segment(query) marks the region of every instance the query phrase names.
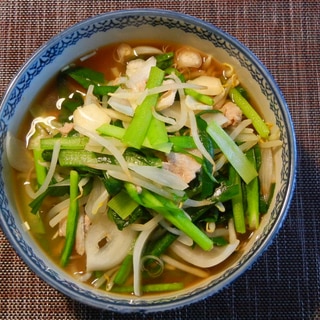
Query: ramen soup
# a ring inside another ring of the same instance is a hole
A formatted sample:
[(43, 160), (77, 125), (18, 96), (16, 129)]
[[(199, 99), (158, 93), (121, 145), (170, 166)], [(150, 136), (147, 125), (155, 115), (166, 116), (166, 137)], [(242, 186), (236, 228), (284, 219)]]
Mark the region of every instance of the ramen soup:
[(269, 205), (274, 185), (272, 151), (282, 146), (276, 126), (265, 122), (255, 107), (254, 93), (242, 87), (233, 66), (193, 48), (175, 45), (146, 42), (147, 43), (114, 44), (96, 50), (67, 66), (42, 91), (32, 105), (21, 129), (19, 138), (8, 134), (7, 145), (8, 159), (14, 169), (17, 188), (17, 200), (25, 226), (49, 257), (75, 278), (100, 290), (140, 296), (169, 291), (181, 290), (221, 271), (233, 262), (252, 233), (258, 226)]

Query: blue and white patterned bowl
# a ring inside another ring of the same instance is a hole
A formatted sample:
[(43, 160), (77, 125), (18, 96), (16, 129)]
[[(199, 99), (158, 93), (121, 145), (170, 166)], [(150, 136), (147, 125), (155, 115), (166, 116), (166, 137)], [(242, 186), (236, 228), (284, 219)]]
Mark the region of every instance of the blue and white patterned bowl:
[[(257, 258), (269, 245), (284, 221), (293, 192), (295, 181), (296, 155), (296, 147), (293, 127), (286, 103), (277, 85), (271, 75), (256, 57), (245, 47), (235, 39), (214, 26), (189, 16), (168, 11), (142, 9), (113, 12), (100, 15), (77, 24), (52, 39), (37, 51), (23, 67), (12, 82), (2, 102), (0, 113), (0, 147), (1, 159), (0, 193), (1, 213), (0, 220), (3, 231), (16, 251), (29, 267), (42, 279), (71, 298), (95, 307), (120, 312), (132, 312), (136, 311), (151, 312), (162, 311), (193, 303), (212, 295), (228, 285), (249, 268)], [(16, 134), (28, 107), (43, 86), (61, 69), (69, 63), (98, 47), (111, 43), (139, 39), (157, 39), (189, 45), (212, 54), (219, 60), (234, 65), (242, 83), (255, 93), (265, 119), (276, 124), (280, 128), (283, 147), (276, 155), (276, 177), (277, 185), (271, 208), (265, 216), (258, 231), (254, 235), (246, 246), (246, 250), (230, 267), (214, 277), (206, 280), (199, 285), (177, 293), (164, 294), (156, 298), (125, 298), (97, 291), (74, 280), (49, 260), (46, 255), (35, 243), (30, 234), (23, 229), (22, 222), (12, 196), (14, 190), (8, 174), (8, 165), (4, 156), (4, 140), (8, 130)]]

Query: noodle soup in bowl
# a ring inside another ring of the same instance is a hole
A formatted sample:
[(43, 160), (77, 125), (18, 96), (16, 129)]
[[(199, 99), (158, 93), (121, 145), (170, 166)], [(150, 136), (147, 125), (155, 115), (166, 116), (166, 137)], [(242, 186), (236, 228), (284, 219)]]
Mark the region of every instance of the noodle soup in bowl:
[[(275, 81), (258, 59), (238, 41), (214, 26), (189, 16), (168, 11), (140, 9), (107, 13), (86, 20), (66, 30), (40, 48), (20, 71), (10, 85), (1, 105), (1, 198), (1, 227), (13, 247), (29, 267), (46, 282), (69, 297), (94, 307), (120, 312), (156, 312), (183, 306), (205, 299), (227, 286), (247, 270), (269, 245), (285, 219), (294, 188), (296, 160), (295, 136), (287, 105)], [(234, 208), (241, 203), (240, 213)]]

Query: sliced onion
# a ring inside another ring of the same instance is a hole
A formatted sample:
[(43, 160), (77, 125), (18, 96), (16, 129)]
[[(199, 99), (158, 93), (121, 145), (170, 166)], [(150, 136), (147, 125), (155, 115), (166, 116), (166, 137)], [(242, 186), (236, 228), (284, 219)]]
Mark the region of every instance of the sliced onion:
[(175, 259), (167, 255), (161, 255), (161, 259), (166, 263), (178, 269), (202, 278), (207, 278), (209, 275), (209, 273), (201, 269), (200, 269), (186, 265)]
[[(141, 176), (132, 171), (131, 170), (130, 182), (154, 192), (160, 195), (169, 199), (175, 199), (178, 197), (184, 197), (184, 192), (180, 190), (173, 190), (175, 189), (161, 187), (160, 185), (156, 184), (152, 181)], [(109, 175), (113, 177), (122, 181), (128, 181), (128, 176), (123, 172), (122, 168), (116, 165), (104, 164), (94, 164), (89, 167), (95, 168), (99, 170), (103, 170), (107, 171)]]
[(19, 139), (17, 139), (9, 130), (8, 132), (5, 141), (6, 155), (9, 162), (10, 166), (17, 170), (21, 172), (25, 172), (26, 173), (30, 171), (33, 166), (33, 160), (29, 150), (26, 147), (25, 143)]
[(85, 224), (86, 216), (85, 216), (83, 207), (80, 207), (80, 209), (76, 232), (75, 247), (76, 252), (81, 256), (83, 256), (85, 253), (85, 240), (86, 226)]
[(96, 132), (96, 129), (100, 127), (102, 125), (106, 123), (110, 123), (111, 119), (110, 118), (103, 108), (93, 103), (86, 105), (82, 107), (79, 107), (74, 111), (73, 116), (73, 122), (75, 127), (81, 127), (91, 132)]
[(198, 85), (205, 87), (205, 89), (196, 89), (197, 92), (207, 95), (214, 96), (218, 95), (222, 93), (224, 89), (219, 78), (208, 76), (203, 75), (196, 78), (192, 80), (188, 80), (188, 83), (190, 83)]
[(219, 264), (225, 260), (235, 251), (238, 246), (240, 242), (236, 237), (236, 234), (233, 221), (231, 218), (228, 223), (228, 229), (218, 228), (209, 236), (213, 237), (224, 236), (228, 235), (229, 239), (229, 244), (222, 246), (214, 246), (212, 250), (207, 251), (202, 250), (199, 246), (191, 247), (186, 246), (176, 240), (170, 247), (171, 250), (181, 258), (189, 263), (202, 268), (206, 268), (214, 266)]
[(219, 264), (228, 258), (236, 249), (240, 242), (241, 241), (237, 240), (236, 241), (227, 245), (223, 246), (214, 246), (212, 250), (208, 251), (202, 250), (199, 246), (193, 247), (186, 246), (176, 240), (170, 247), (174, 253), (184, 260), (193, 265), (203, 268), (208, 268)]
[(176, 228), (171, 226), (168, 222), (169, 221), (163, 220), (162, 219), (159, 223), (161, 226), (169, 232), (178, 236), (181, 236), (183, 234), (182, 231)]
[[(128, 253), (136, 236), (136, 232), (129, 227), (126, 228), (121, 231), (119, 230), (114, 222), (110, 220), (107, 214), (98, 214), (92, 222), (86, 235), (85, 244), (85, 249), (87, 257), (87, 270), (88, 272), (96, 270), (106, 270), (114, 267), (121, 263), (121, 262)], [(106, 240), (106, 244), (99, 248), (99, 243), (104, 239)]]
[(181, 242), (182, 243), (187, 246), (191, 246), (195, 243), (194, 242), (190, 237), (183, 233), (182, 234), (181, 233), (177, 239), (177, 241)]
[(177, 175), (168, 170), (161, 168), (150, 166), (144, 166), (129, 164), (129, 168), (140, 175), (160, 185), (172, 188), (172, 189), (181, 190), (188, 188), (188, 184), (182, 179)]
[[(85, 147), (85, 150), (90, 151), (97, 153), (104, 154), (112, 155), (112, 154), (109, 150), (92, 140), (89, 140)], [(121, 140), (111, 137), (105, 136), (102, 137), (106, 140), (109, 140), (112, 145), (119, 150), (120, 154), (124, 154), (122, 153), (126, 150), (126, 146), (121, 142)]]
[(163, 52), (163, 51), (155, 47), (149, 46), (137, 46), (133, 48), (133, 51), (136, 56), (143, 55), (153, 55), (162, 54)]
[[(161, 111), (162, 115), (166, 117), (171, 118), (175, 120), (175, 124), (169, 125), (167, 127), (167, 132), (171, 132), (173, 133), (177, 131), (178, 131), (184, 126), (188, 127), (187, 118), (187, 107), (185, 103), (186, 102), (181, 100), (179, 101), (175, 101), (172, 106)], [(178, 130), (175, 129), (178, 128)]]
[[(156, 193), (169, 199), (173, 199), (177, 197), (182, 197), (184, 194), (184, 192), (167, 188), (162, 187), (156, 184), (148, 179), (144, 179), (143, 177), (132, 174), (131, 177), (131, 182), (137, 185), (147, 189)], [(127, 176), (125, 176), (123, 172), (107, 170), (110, 175), (110, 176), (123, 181), (128, 181)]]
[(125, 89), (119, 88), (114, 94), (110, 94), (111, 96), (108, 101), (108, 104), (117, 112), (129, 117), (132, 117), (134, 113), (134, 110), (129, 100), (128, 101), (128, 97), (133, 96), (133, 93), (129, 92)]
[(206, 113), (202, 115), (201, 114), (201, 118), (207, 122), (208, 124), (212, 121), (214, 120), (216, 123), (222, 127), (229, 121), (223, 114), (222, 112), (218, 112), (214, 113)]

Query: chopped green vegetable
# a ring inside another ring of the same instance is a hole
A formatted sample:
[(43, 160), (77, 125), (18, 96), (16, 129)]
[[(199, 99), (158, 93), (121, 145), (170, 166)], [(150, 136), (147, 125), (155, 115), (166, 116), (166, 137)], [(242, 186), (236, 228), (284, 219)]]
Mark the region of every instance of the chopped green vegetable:
[(82, 167), (87, 166), (91, 164), (102, 163), (112, 163), (111, 159), (113, 159), (112, 157), (108, 156), (101, 155), (100, 157), (95, 153), (90, 151), (84, 150), (75, 150), (67, 149), (65, 150), (61, 150), (59, 154), (59, 162), (60, 166), (67, 167)]
[(136, 186), (130, 183), (125, 183), (126, 190), (127, 190), (129, 195), (137, 202), (143, 206), (154, 210), (162, 215), (166, 219), (196, 242), (202, 249), (207, 251), (212, 249), (213, 244), (209, 237), (204, 233), (195, 225), (190, 221), (184, 212), (171, 201), (144, 189), (138, 192)]
[(218, 146), (225, 156), (241, 177), (246, 183), (248, 183), (255, 178), (258, 174), (255, 168), (244, 154), (228, 134), (224, 131), (222, 127), (220, 126), (213, 120), (208, 124), (207, 131), (212, 138)]
[[(86, 167), (90, 165), (101, 163), (114, 164), (118, 164), (118, 163), (114, 156), (106, 154), (94, 153), (96, 152), (85, 150), (79, 150), (65, 149), (60, 151), (59, 156), (59, 162), (60, 166), (65, 167)], [(161, 166), (161, 161), (159, 158), (153, 157), (139, 153), (129, 147), (124, 153), (124, 157), (127, 162), (131, 164), (142, 165), (157, 166)]]
[(124, 189), (117, 194), (113, 197), (112, 197), (108, 203), (109, 208), (110, 208), (118, 214), (122, 219), (126, 219), (128, 216), (132, 214), (135, 209), (140, 205), (132, 199)]
[(114, 178), (109, 175), (107, 171), (103, 171), (103, 175), (101, 178), (104, 185), (110, 196), (113, 196), (117, 194), (122, 189), (123, 183), (123, 182)]
[(79, 175), (77, 171), (71, 169), (70, 174), (70, 202), (67, 219), (66, 232), (66, 237), (65, 242), (61, 256), (60, 262), (62, 266), (66, 266), (68, 262), (74, 246), (78, 221), (79, 210), (78, 193), (78, 189)]
[(207, 95), (200, 93), (195, 90), (188, 88), (186, 89), (185, 90), (185, 94), (190, 96), (196, 100), (204, 104), (211, 106), (214, 104), (214, 99), (211, 97)]
[(88, 89), (90, 85), (94, 85), (94, 88), (93, 93), (96, 95), (107, 95), (111, 93), (115, 92), (118, 87), (119, 86), (112, 86), (104, 85), (105, 83), (104, 74), (100, 72), (93, 70), (89, 68), (81, 67), (73, 67), (75, 68), (70, 68), (64, 71), (64, 73), (68, 75), (86, 89)]
[(67, 69), (62, 73), (66, 74), (75, 79), (80, 79), (86, 83), (90, 81), (92, 83), (99, 83), (101, 84), (105, 82), (104, 74), (102, 72), (96, 71), (90, 68), (82, 67), (71, 67)]
[[(251, 182), (246, 185), (247, 207), (247, 213), (248, 225), (251, 230), (255, 230), (258, 228), (259, 224), (259, 215), (260, 217), (259, 208), (259, 184), (258, 177), (255, 177)], [(256, 164), (255, 153), (254, 149), (251, 149), (247, 151), (247, 157), (252, 164), (256, 167)]]
[[(201, 179), (202, 183), (201, 194), (201, 198), (204, 199), (213, 194), (214, 188), (217, 182), (213, 174), (213, 165), (207, 160), (209, 159), (204, 158), (202, 164)], [(198, 130), (199, 137), (201, 142), (209, 154), (213, 159), (214, 155), (214, 148), (215, 146), (213, 141), (209, 135), (206, 130), (207, 128), (207, 122), (197, 115), (196, 119)]]
[(114, 284), (117, 285), (123, 285), (126, 281), (131, 273), (133, 268), (133, 257), (132, 253), (129, 253), (123, 261), (119, 269), (116, 274), (115, 278), (114, 279)]
[(178, 235), (173, 234), (169, 232), (166, 232), (165, 235), (153, 243), (151, 247), (150, 247), (148, 251), (148, 255), (158, 257), (166, 251), (173, 242), (177, 239)]
[(229, 178), (232, 183), (238, 185), (238, 193), (231, 199), (232, 203), (232, 206), (233, 216), (235, 228), (237, 232), (242, 234), (246, 232), (246, 228), (245, 217), (243, 202), (244, 201), (242, 192), (241, 183), (241, 179), (239, 175), (234, 168), (230, 165), (229, 168)]
[[(152, 284), (142, 285), (141, 287), (141, 291), (146, 293), (149, 292), (159, 292), (174, 291), (183, 289), (184, 286), (182, 282), (175, 282), (173, 283), (168, 283)], [(111, 291), (113, 292), (120, 293), (131, 293), (135, 290), (133, 290), (133, 286), (125, 286), (117, 287), (119, 286), (114, 286)]]
[(173, 63), (174, 53), (172, 52), (166, 52), (168, 53), (160, 54), (155, 56), (156, 62), (156, 66), (161, 69), (163, 70), (169, 68), (172, 64)]
[(182, 83), (185, 83), (186, 81), (185, 76), (176, 69), (177, 68), (171, 67), (169, 67), (165, 69), (165, 74), (170, 75), (170, 74), (174, 74), (179, 78)]
[(144, 139), (143, 145), (147, 147), (167, 153), (171, 152), (172, 145), (173, 144), (168, 142), (168, 136), (166, 128), (165, 123), (153, 117), (152, 116), (150, 123), (145, 140)]
[(97, 127), (97, 132), (102, 135), (108, 136), (116, 138), (120, 140), (122, 139), (125, 133), (125, 129), (121, 127), (114, 125), (106, 123), (104, 124), (98, 128)]
[(173, 149), (179, 149), (177, 150), (188, 149), (195, 149), (196, 147), (196, 146), (192, 137), (190, 136), (169, 136), (169, 142), (173, 144)]
[(61, 104), (61, 110), (58, 117), (59, 122), (63, 123), (65, 122), (69, 122), (71, 121), (73, 112), (80, 106), (82, 106), (84, 101), (83, 99), (83, 95), (79, 92), (75, 92), (65, 97)]
[[(146, 137), (152, 117), (152, 108), (156, 105), (159, 95), (160, 94), (153, 94), (146, 97), (142, 103), (136, 108), (133, 118), (122, 139), (124, 143), (137, 149), (140, 149)], [(150, 73), (148, 81), (146, 85), (147, 88), (150, 89), (161, 85), (164, 77), (164, 71), (156, 67), (152, 67)]]
[(49, 186), (46, 190), (37, 197), (30, 202), (29, 205), (31, 209), (31, 213), (36, 214), (38, 213), (44, 200), (47, 196), (52, 196), (56, 197), (63, 196), (67, 194), (69, 188), (65, 186), (53, 187), (55, 186)]
[(269, 135), (270, 134), (270, 130), (266, 123), (265, 123), (257, 112), (250, 104), (241, 94), (236, 88), (232, 88), (229, 92), (229, 96), (232, 100), (242, 111), (247, 118), (252, 120), (252, 124), (258, 133), (261, 137), (266, 139)]
[(147, 211), (146, 209), (141, 206), (138, 206), (126, 219), (122, 219), (116, 212), (111, 209), (108, 210), (108, 215), (112, 217), (110, 218), (116, 223), (118, 230), (122, 230), (131, 224), (136, 222), (140, 220), (150, 219), (150, 215)]
[[(164, 123), (152, 117), (150, 121), (150, 124), (145, 137), (141, 146), (168, 153), (172, 149), (172, 144), (169, 140)], [(127, 129), (110, 124), (104, 124), (98, 128), (97, 131), (99, 134), (116, 138), (120, 140), (124, 138)]]
[(224, 246), (228, 244), (229, 243), (225, 238), (221, 236), (222, 237), (215, 237), (211, 238), (214, 244), (214, 245), (219, 246)]
[(69, 137), (62, 137), (44, 138), (40, 139), (40, 147), (44, 150), (53, 150), (54, 146), (57, 141), (60, 141), (60, 150), (65, 149), (75, 150), (84, 149), (86, 145), (89, 141), (89, 138), (85, 136), (73, 136)]

